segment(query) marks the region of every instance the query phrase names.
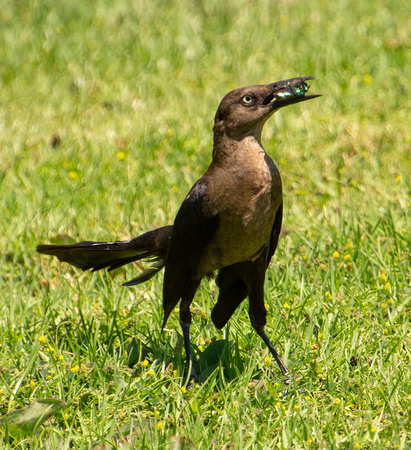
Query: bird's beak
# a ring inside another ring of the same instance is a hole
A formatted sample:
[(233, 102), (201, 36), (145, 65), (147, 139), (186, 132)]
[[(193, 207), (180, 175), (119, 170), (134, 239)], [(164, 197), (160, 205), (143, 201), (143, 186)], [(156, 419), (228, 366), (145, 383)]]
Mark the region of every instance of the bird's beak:
[(269, 85), (272, 89), (270, 93), (266, 96), (262, 102), (263, 106), (270, 106), (274, 110), (279, 109), (279, 108), (321, 96), (322, 95), (306, 95), (307, 92), (310, 86), (306, 84), (307, 80), (317, 79), (314, 77), (306, 76), (308, 77), (299, 77), (280, 81), (272, 83)]

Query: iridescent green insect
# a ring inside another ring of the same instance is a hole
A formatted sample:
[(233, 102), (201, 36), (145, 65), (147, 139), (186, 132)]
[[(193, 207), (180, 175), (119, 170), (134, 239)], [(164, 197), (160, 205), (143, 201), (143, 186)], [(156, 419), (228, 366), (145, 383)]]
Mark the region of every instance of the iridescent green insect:
[(277, 96), (281, 98), (286, 98), (292, 96), (304, 96), (310, 87), (304, 82), (300, 83), (300, 84), (292, 86), (288, 86), (283, 90), (276, 93), (276, 97)]

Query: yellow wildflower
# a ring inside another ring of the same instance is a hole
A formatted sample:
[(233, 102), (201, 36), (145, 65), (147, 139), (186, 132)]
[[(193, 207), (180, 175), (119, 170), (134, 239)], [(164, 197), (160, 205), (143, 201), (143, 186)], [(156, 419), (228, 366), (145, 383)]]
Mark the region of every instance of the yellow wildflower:
[(368, 84), (372, 84), (373, 81), (373, 77), (369, 74), (365, 74), (363, 78), (365, 83)]

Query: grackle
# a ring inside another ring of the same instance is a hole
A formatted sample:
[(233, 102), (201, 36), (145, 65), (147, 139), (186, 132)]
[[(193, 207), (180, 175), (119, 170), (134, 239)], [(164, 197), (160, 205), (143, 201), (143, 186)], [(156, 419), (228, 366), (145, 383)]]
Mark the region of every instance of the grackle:
[(212, 321), (218, 329), (223, 327), (243, 300), (249, 296), (249, 317), (253, 327), (266, 344), (285, 377), (289, 372), (264, 331), (267, 312), (264, 303), (264, 288), (265, 272), (276, 249), (281, 229), (283, 209), (281, 177), (277, 168), (262, 146), (261, 135), (264, 124), (271, 115), (280, 108), (314, 98), (320, 95), (305, 95), (309, 87), (305, 82), (315, 77), (299, 77), (267, 84), (245, 87), (231, 91), (222, 100), (215, 115), (214, 126), (214, 144), (211, 163), (205, 174), (195, 183), (184, 200), (176, 216), (174, 224), (155, 229), (128, 241), (106, 242), (82, 242), (71, 245), (38, 245), (37, 252), (52, 255), (81, 269), (94, 271), (106, 268), (110, 270), (140, 259), (150, 259), (152, 264), (136, 277), (123, 285), (128, 286), (144, 283), (165, 267), (163, 289), (164, 327), (171, 312), (180, 301), (180, 322), (183, 334), (190, 380), (199, 381), (192, 364), (189, 336), (191, 320), (190, 306), (202, 278), (217, 272), (216, 283), (219, 289), (218, 299), (211, 312)]

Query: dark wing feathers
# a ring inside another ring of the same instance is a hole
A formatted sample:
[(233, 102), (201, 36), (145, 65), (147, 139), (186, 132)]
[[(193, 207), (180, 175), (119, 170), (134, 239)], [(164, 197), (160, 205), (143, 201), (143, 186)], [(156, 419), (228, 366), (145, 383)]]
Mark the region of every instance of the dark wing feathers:
[(192, 280), (194, 270), (197, 266), (205, 248), (211, 240), (218, 226), (218, 215), (206, 215), (203, 210), (203, 202), (207, 194), (207, 177), (202, 177), (192, 188), (182, 204), (178, 212), (173, 226), (173, 230), (168, 253), (163, 286), (164, 326), (170, 313), (184, 294), (189, 284)]
[(270, 243), (267, 258), (267, 268), (276, 250), (281, 230), (283, 215), (283, 202), (281, 202), (276, 214), (272, 230), (271, 235)]

